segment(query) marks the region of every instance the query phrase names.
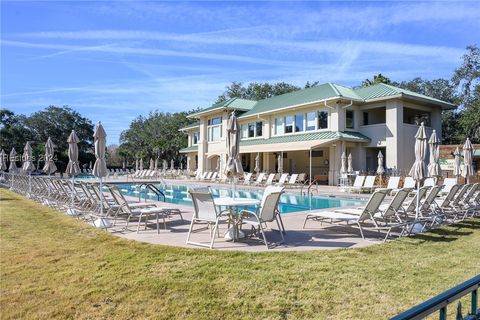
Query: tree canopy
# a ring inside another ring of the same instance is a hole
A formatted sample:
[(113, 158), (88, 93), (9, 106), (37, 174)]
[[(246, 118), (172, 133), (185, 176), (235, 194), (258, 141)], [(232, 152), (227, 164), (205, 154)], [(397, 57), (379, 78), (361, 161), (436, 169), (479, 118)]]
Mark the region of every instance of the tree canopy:
[(67, 151), (68, 147), (67, 139), (72, 129), (75, 129), (80, 140), (79, 147), (79, 161), (85, 163), (94, 160), (93, 149), (93, 126), (92, 122), (67, 106), (62, 107), (50, 106), (43, 110), (36, 112), (29, 116), (21, 115), (17, 115), (12, 111), (5, 109), (0, 110), (0, 143), (2, 147), (8, 153), (13, 147), (20, 155), (27, 140), (32, 142), (33, 155), (37, 158), (44, 152), (44, 145), (48, 138), (50, 137), (55, 146), (55, 153), (57, 157), (59, 168), (63, 168), (68, 161)]
[(187, 118), (188, 112), (168, 113), (157, 111), (152, 112), (146, 117), (140, 116), (133, 120), (129, 128), (121, 133), (119, 150), (119, 154), (129, 160), (140, 158), (148, 159), (149, 158), (155, 158), (169, 161), (173, 160), (178, 164), (181, 159), (179, 150), (187, 146), (187, 142), (184, 135), (178, 131), (181, 127), (187, 126), (195, 121)]

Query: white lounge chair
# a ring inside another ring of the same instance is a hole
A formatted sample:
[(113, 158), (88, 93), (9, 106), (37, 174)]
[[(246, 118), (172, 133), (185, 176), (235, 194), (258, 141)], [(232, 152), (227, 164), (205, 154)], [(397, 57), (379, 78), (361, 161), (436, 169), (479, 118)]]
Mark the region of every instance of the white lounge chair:
[(366, 176), (357, 175), (352, 186), (350, 187), (349, 188), (349, 192), (354, 191), (356, 191), (360, 192), (365, 180)]
[(271, 173), (273, 174), (269, 174), (269, 177), (268, 175), (267, 179), (264, 184), (267, 185), (272, 185), (273, 183), (274, 177), (275, 179), (275, 174)]
[(443, 182), (444, 187), (442, 191), (443, 194), (447, 194), (449, 193), (452, 186), (457, 184), (457, 179), (455, 178), (445, 178)]
[(288, 173), (285, 173), (281, 175), (279, 180), (277, 184), (278, 185), (284, 185), (287, 181), (288, 177)]
[(265, 178), (265, 175), (267, 174), (264, 173), (259, 173), (256, 179), (253, 183), (255, 185), (263, 184), (262, 183)]
[(416, 183), (414, 179), (411, 177), (405, 177), (403, 185), (403, 188), (410, 188), (414, 189), (416, 187)]
[(297, 186), (297, 184), (298, 174), (292, 174), (288, 180), (288, 182), (284, 184), (286, 185), (285, 186), (291, 187), (296, 186)]
[(251, 179), (253, 175), (250, 171), (249, 173), (245, 173), (244, 179), (243, 183), (245, 184), (249, 184), (251, 183)]
[(389, 223), (382, 218), (378, 216), (379, 208), (380, 205), (387, 194), (388, 190), (386, 189), (381, 189), (372, 193), (372, 195), (363, 209), (362, 208), (359, 215), (356, 210), (354, 214), (336, 211), (312, 211), (307, 214), (304, 223), (304, 229), (306, 224), (307, 220), (315, 220), (323, 222), (328, 222), (332, 224), (340, 224), (344, 222), (348, 224), (352, 223), (357, 225), (363, 239), (365, 239), (364, 230), (387, 231), (383, 241), (387, 241), (392, 229), (401, 227), (402, 231), (403, 235), (406, 225), (405, 223)]

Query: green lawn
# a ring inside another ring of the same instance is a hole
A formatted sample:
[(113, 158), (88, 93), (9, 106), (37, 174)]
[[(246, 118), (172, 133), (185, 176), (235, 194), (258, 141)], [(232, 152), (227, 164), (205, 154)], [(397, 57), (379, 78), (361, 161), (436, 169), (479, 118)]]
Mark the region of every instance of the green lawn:
[(248, 253), (176, 248), (145, 244), (121, 239), (0, 188), (1, 237), (0, 273), (1, 279), (0, 315), (2, 319), (100, 318), (111, 319), (153, 318), (166, 319), (242, 319), (385, 319), (475, 275), (480, 273), (480, 219), (467, 221), (414, 237), (361, 249), (342, 249), (333, 251)]

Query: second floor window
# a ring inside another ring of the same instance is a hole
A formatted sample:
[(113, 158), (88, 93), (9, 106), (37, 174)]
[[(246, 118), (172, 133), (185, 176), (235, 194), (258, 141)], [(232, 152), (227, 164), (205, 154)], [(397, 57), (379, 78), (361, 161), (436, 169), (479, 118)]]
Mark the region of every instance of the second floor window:
[(222, 118), (220, 117), (216, 117), (208, 120), (208, 141), (219, 141), (222, 136)]
[(295, 132), (303, 132), (304, 130), (304, 124), (303, 122), (304, 116), (303, 112), (302, 114), (299, 114), (295, 115)]
[(319, 111), (318, 114), (318, 129), (327, 129), (328, 127), (328, 112), (326, 111)]
[(200, 139), (200, 132), (194, 132), (192, 136), (192, 145), (197, 145)]
[(293, 127), (294, 117), (292, 116), (286, 116), (285, 119), (285, 133), (292, 133), (293, 131)]
[(253, 123), (243, 124), (241, 127), (241, 133), (242, 138), (248, 138), (261, 137), (263, 132), (262, 128), (263, 124), (262, 122), (251, 122)]
[(315, 112), (310, 112), (306, 113), (306, 131), (316, 130), (315, 121)]
[(277, 135), (281, 135), (285, 133), (284, 128), (284, 118), (282, 117), (280, 118), (276, 118), (275, 121), (275, 134)]
[(346, 113), (346, 124), (345, 122), (346, 128), (350, 129), (354, 129), (354, 111), (351, 110), (347, 110)]

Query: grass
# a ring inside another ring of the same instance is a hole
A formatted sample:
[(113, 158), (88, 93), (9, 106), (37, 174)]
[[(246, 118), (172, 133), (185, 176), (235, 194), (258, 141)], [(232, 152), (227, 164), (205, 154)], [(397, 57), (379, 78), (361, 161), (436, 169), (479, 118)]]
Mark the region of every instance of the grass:
[(176, 319), (306, 319), (383, 319), (394, 315), (475, 275), (480, 272), (480, 219), (474, 219), (414, 237), (360, 249), (343, 249), (330, 251), (245, 253), (176, 248), (140, 243), (119, 238), (97, 229), (3, 189), (0, 189), (1, 242), (0, 267), (1, 284), (0, 313), (2, 319), (96, 318), (115, 319)]

